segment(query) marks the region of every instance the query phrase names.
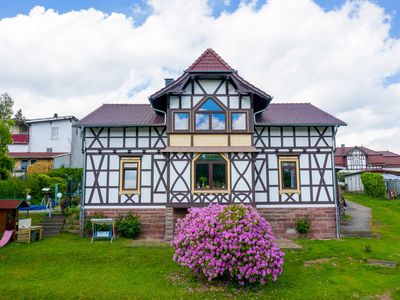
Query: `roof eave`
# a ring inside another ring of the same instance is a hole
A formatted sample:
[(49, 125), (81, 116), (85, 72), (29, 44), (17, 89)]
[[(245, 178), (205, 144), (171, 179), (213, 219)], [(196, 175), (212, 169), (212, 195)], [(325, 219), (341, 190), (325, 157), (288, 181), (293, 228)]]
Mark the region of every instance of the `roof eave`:
[(109, 128), (126, 127), (155, 127), (166, 126), (165, 124), (161, 123), (157, 124), (77, 124), (73, 127), (86, 128), (100, 128), (105, 127)]
[(278, 123), (274, 124), (260, 123), (258, 122), (254, 125), (257, 126), (271, 127), (284, 126), (295, 126), (300, 127), (319, 126), (336, 126), (338, 127), (343, 126), (347, 126), (347, 124), (343, 125), (342, 124), (322, 123), (306, 123), (308, 124), (300, 123)]

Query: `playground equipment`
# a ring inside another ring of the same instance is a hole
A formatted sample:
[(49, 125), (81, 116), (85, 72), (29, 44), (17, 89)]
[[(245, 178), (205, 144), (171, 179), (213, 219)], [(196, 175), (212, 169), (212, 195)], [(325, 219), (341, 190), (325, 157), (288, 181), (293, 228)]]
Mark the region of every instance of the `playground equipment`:
[(11, 230), (6, 230), (3, 235), (1, 240), (0, 241), (0, 248), (3, 247), (10, 241), (13, 234), (13, 231)]
[(32, 226), (31, 223), (31, 219), (20, 219), (19, 222), (18, 227), (17, 238), (18, 242), (22, 242), (29, 243), (32, 241), (39, 240), (42, 238), (42, 230), (43, 232), (42, 226)]
[[(90, 220), (92, 224), (92, 235), (91, 242), (93, 243), (94, 240), (99, 239), (110, 239), (111, 243), (115, 238), (115, 223), (114, 219), (110, 218), (103, 218), (101, 219), (92, 219)], [(103, 230), (105, 229), (100, 227), (107, 226), (108, 224), (108, 230)], [(99, 230), (99, 226), (101, 230)]]
[[(51, 196), (52, 191), (51, 190), (50, 188), (44, 188), (41, 190), (44, 194), (40, 205), (29, 205), (31, 206), (25, 208), (21, 208), (20, 210), (25, 211), (27, 211), (27, 216), (29, 213), (29, 211), (37, 211), (48, 210), (49, 216), (50, 217), (51, 217), (53, 208), (53, 202)], [(31, 197), (29, 194), (27, 197), (28, 202), (31, 198)], [(29, 196), (29, 200), (28, 198)]]

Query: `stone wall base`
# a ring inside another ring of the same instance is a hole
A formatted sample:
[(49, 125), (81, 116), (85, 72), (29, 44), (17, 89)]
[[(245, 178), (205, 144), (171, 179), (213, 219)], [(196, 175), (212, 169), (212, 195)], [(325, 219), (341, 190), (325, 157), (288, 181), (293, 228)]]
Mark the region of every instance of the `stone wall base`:
[[(317, 239), (329, 239), (337, 237), (336, 236), (335, 207), (329, 208), (258, 208), (258, 210), (265, 219), (271, 224), (274, 234), (278, 238), (293, 238), (298, 237), (296, 230), (296, 222), (306, 217), (311, 220), (311, 229), (307, 237)], [(168, 241), (172, 238), (172, 230), (177, 219), (185, 216), (186, 209), (157, 208), (139, 209), (95, 209), (86, 208), (86, 218), (90, 218), (97, 213), (107, 217), (114, 218), (131, 213), (138, 216), (142, 229), (141, 239), (160, 239)]]
[(162, 209), (134, 209), (136, 208), (128, 209), (95, 209), (85, 208), (86, 216), (86, 220), (87, 220), (96, 214), (100, 214), (106, 217), (116, 219), (121, 216), (124, 216), (130, 213), (137, 216), (141, 224), (142, 232), (140, 236), (141, 239), (164, 239), (165, 231), (165, 209), (161, 208)]
[(306, 217), (311, 220), (311, 229), (307, 237), (315, 239), (330, 239), (336, 237), (336, 228), (335, 207), (329, 208), (257, 208), (260, 213), (271, 225), (274, 233), (277, 238), (293, 238), (298, 237), (298, 233), (296, 231), (296, 224), (299, 219), (303, 219)]

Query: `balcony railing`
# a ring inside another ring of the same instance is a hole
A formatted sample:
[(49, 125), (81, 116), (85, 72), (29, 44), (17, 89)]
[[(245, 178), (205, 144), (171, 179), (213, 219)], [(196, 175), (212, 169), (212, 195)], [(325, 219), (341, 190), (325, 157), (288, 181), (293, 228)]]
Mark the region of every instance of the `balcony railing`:
[(29, 142), (29, 134), (12, 134), (13, 144), (28, 144)]

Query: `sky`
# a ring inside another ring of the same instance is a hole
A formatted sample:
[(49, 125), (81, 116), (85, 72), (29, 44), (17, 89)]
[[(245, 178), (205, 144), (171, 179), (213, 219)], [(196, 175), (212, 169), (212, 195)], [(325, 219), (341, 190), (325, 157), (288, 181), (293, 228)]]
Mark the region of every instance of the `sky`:
[(345, 121), (349, 125), (338, 129), (337, 144), (361, 145), (378, 150), (390, 150), (400, 153), (400, 16), (400, 0), (353, 1), (335, 0), (270, 0), (266, 1), (210, 0), (143, 0), (135, 1), (121, 0), (19, 1), (0, 1), (0, 93), (8, 92), (15, 102), (15, 110), (21, 108), (27, 118), (51, 116), (55, 111), (60, 115), (75, 115), (80, 119), (104, 103), (148, 103), (147, 97), (162, 87), (164, 78), (176, 78), (207, 48), (213, 48), (246, 79), (273, 96), (273, 102), (309, 102)]

